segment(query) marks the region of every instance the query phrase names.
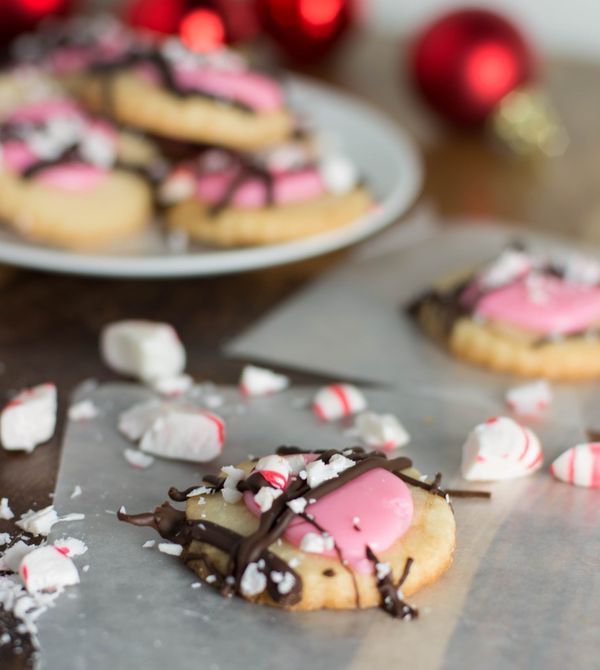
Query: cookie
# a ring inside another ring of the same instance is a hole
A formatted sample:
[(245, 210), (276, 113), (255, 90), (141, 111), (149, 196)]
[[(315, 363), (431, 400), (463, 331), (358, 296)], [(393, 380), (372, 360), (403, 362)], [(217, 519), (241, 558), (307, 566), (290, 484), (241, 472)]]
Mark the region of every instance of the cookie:
[(165, 503), (150, 514), (130, 515), (120, 511), (119, 518), (133, 524), (153, 527), (165, 538), (182, 548), (174, 552), (207, 583), (212, 584), (224, 595), (238, 595), (253, 602), (296, 610), (369, 608), (379, 606), (394, 616), (411, 619), (417, 612), (403, 600), (439, 578), (451, 565), (455, 542), (455, 522), (448, 495), (439, 488), (439, 477), (429, 484), (421, 479), (408, 458), (391, 459), (356, 448), (341, 451), (305, 452), (295, 448), (280, 448), (277, 454), (223, 469), (218, 477), (205, 477), (203, 485), (183, 491), (170, 490), (170, 496), (176, 501), (187, 501), (184, 513)]
[(195, 161), (178, 166), (164, 183), (160, 193), (164, 202), (172, 205), (167, 214), (167, 222), (172, 229), (184, 231), (192, 238), (206, 244), (225, 247), (273, 244), (307, 237), (346, 226), (354, 222), (374, 205), (370, 195), (360, 182), (356, 168), (349, 159), (339, 153), (324, 153), (308, 142), (289, 142), (266, 151), (244, 154), (214, 149), (203, 151)]
[(498, 371), (529, 377), (540, 377), (557, 380), (582, 380), (600, 377), (600, 265), (590, 259), (566, 252), (549, 257), (516, 248), (508, 248), (494, 260), (460, 278), (445, 282), (419, 298), (410, 306), (409, 311), (427, 333), (450, 350), (458, 358)]
[(283, 87), (275, 79), (253, 70), (241, 56), (227, 49), (201, 54), (187, 50), (181, 42), (174, 38), (160, 44), (133, 44), (125, 53), (86, 59), (83, 69), (62, 76), (62, 81), (91, 108), (108, 116), (121, 123), (167, 138), (221, 145), (241, 150), (255, 150), (284, 140), (294, 131), (295, 121), (286, 105)]
[(153, 154), (140, 138), (120, 136), (110, 123), (89, 116), (72, 101), (62, 98), (51, 98), (17, 106), (5, 115), (0, 123), (0, 217), (16, 230), (33, 241), (73, 249), (91, 249), (103, 246), (138, 232), (148, 223), (151, 212), (151, 190), (146, 180), (141, 175), (151, 163)]

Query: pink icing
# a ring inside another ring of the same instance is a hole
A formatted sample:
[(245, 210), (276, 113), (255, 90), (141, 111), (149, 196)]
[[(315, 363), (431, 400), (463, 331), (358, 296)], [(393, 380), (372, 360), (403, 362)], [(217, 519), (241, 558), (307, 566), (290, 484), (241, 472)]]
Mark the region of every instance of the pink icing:
[(543, 297), (532, 301), (526, 280), (520, 280), (484, 295), (477, 304), (477, 313), (487, 319), (503, 321), (525, 330), (543, 334), (569, 334), (585, 330), (600, 319), (600, 287), (575, 284), (553, 276), (542, 276), (535, 292), (541, 293)]
[[(95, 187), (106, 177), (106, 170), (86, 163), (76, 162), (70, 164), (66, 164), (48, 168), (37, 175), (37, 181), (51, 187), (68, 191), (84, 191)], [(42, 123), (56, 117), (67, 118), (85, 118), (76, 104), (65, 100), (58, 99), (27, 105), (19, 108), (11, 114), (8, 121), (18, 123)], [(38, 161), (38, 157), (25, 142), (10, 140), (2, 146), (2, 161), (11, 172), (21, 173)], [(90, 131), (104, 134), (108, 141), (114, 142), (117, 135), (111, 126), (101, 121), (89, 121), (88, 126)]]
[(38, 175), (37, 181), (47, 186), (73, 192), (87, 190), (91, 189), (99, 185), (106, 178), (106, 171), (92, 165), (81, 163), (73, 163), (54, 167), (45, 170)]
[(283, 96), (281, 88), (276, 81), (255, 72), (247, 72), (225, 71), (203, 67), (194, 69), (184, 68), (176, 68), (175, 77), (178, 84), (184, 90), (197, 90), (238, 102), (260, 112), (268, 112), (275, 111), (281, 108), (283, 104)]
[[(301, 171), (282, 173), (273, 176), (273, 199), (276, 204), (284, 204), (309, 200), (320, 196), (326, 191), (319, 173), (313, 169), (306, 169)], [(197, 195), (199, 199), (211, 205), (219, 202), (225, 194), (235, 175), (235, 169), (227, 171), (203, 175), (197, 180)], [(232, 201), (233, 205), (242, 208), (258, 208), (267, 204), (267, 189), (265, 183), (259, 179), (249, 179), (236, 191)]]
[[(369, 574), (373, 572), (373, 564), (366, 557), (366, 547), (370, 546), (376, 555), (385, 551), (409, 529), (413, 515), (413, 501), (411, 493), (405, 483), (393, 474), (381, 468), (376, 468), (360, 475), (346, 484), (312, 504), (307, 505), (305, 512), (313, 515), (316, 522), (331, 534), (344, 559), (358, 572)], [(299, 546), (305, 534), (317, 531), (311, 523), (297, 516), (290, 524), (284, 535), (285, 539), (294, 545)], [(250, 492), (246, 492), (243, 497), (247, 508), (257, 516), (261, 513)], [(338, 554), (334, 551), (325, 551), (323, 555), (337, 558)]]

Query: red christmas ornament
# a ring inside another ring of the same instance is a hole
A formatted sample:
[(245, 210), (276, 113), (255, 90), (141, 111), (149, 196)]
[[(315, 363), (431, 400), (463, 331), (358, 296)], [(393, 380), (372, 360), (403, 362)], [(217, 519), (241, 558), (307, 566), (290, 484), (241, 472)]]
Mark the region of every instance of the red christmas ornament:
[(316, 60), (326, 54), (347, 30), (352, 21), (351, 1), (347, 0), (258, 0), (258, 11), (265, 30), (278, 44), (287, 55), (294, 60), (306, 62)]
[(523, 35), (506, 19), (490, 11), (479, 9), (467, 9), (448, 14), (426, 29), (417, 41), (414, 55), (413, 78), (418, 89), (435, 110), (445, 119), (455, 124), (467, 127), (479, 126), (488, 120), (505, 97), (517, 89), (531, 83), (537, 74), (534, 55)]

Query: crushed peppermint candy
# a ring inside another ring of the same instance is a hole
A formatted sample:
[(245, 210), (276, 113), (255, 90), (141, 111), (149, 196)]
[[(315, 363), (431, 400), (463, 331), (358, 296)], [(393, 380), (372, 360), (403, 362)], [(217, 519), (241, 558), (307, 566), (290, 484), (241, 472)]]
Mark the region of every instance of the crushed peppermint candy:
[(155, 461), (154, 457), (136, 449), (126, 448), (123, 453), (126, 460), (133, 467), (139, 469), (145, 469), (151, 466)]
[(15, 516), (9, 505), (8, 498), (4, 497), (0, 499), (0, 519), (9, 520)]
[(163, 553), (174, 556), (180, 556), (183, 551), (183, 546), (175, 543), (163, 542), (158, 544), (158, 550)]
[(242, 498), (242, 494), (237, 489), (237, 485), (245, 476), (245, 471), (234, 466), (225, 466), (221, 469), (226, 475), (221, 492), (225, 501), (232, 504), (237, 503)]
[(4, 533), (0, 533), (0, 546), (2, 546), (8, 544), (11, 540), (11, 535), (7, 532), (2, 532)]
[(97, 417), (99, 413), (97, 408), (91, 399), (86, 399), (69, 406), (68, 415), (69, 420), (74, 422), (90, 420)]
[(86, 544), (83, 541), (73, 537), (69, 537), (60, 539), (54, 542), (54, 546), (62, 553), (70, 557), (83, 555), (87, 552), (88, 548)]
[(260, 562), (250, 562), (244, 571), (240, 584), (240, 589), (243, 595), (250, 596), (254, 596), (263, 592), (267, 585), (267, 578), (261, 570)]
[(156, 399), (153, 399), (135, 404), (120, 414), (118, 421), (118, 430), (131, 441), (138, 441), (144, 434), (166, 410), (168, 406)]
[(302, 514), (307, 506), (307, 502), (306, 498), (302, 497), (298, 497), (287, 502), (287, 506), (296, 514)]
[(307, 482), (310, 488), (315, 488), (325, 481), (335, 478), (342, 472), (355, 465), (355, 462), (340, 454), (336, 454), (326, 463), (319, 459), (306, 464)]
[(389, 563), (385, 562), (377, 562), (375, 566), (376, 572), (376, 576), (379, 581), (383, 580), (386, 577), (391, 573), (391, 567)]
[(368, 446), (386, 450), (390, 450), (404, 446), (410, 442), (410, 436), (397, 417), (391, 414), (378, 414), (374, 412), (365, 412), (356, 417), (354, 427), (361, 440)]
[(277, 585), (277, 589), (280, 594), (285, 595), (289, 593), (293, 588), (296, 582), (294, 575), (288, 572), (283, 573), (276, 571), (272, 571), (270, 574), (271, 580)]
[(332, 536), (326, 533), (307, 532), (303, 537), (300, 544), (300, 549), (308, 553), (314, 553), (321, 554), (327, 551), (333, 550), (335, 546), (334, 541)]
[(317, 417), (324, 421), (334, 421), (361, 412), (367, 408), (367, 401), (364, 395), (355, 385), (341, 384), (331, 384), (320, 389), (315, 396), (313, 400), (313, 410)]
[(17, 572), (22, 559), (30, 552), (36, 549), (36, 545), (31, 545), (21, 540), (19, 540), (4, 552), (0, 558), (0, 571)]
[(525, 275), (532, 269), (533, 265), (532, 257), (522, 251), (514, 249), (507, 249), (502, 252), (500, 256), (483, 270), (479, 276), (479, 282), (484, 289), (493, 289), (498, 288), (512, 282)]
[(60, 521), (58, 515), (53, 505), (51, 505), (37, 511), (30, 510), (21, 516), (16, 525), (26, 532), (36, 536), (47, 536), (56, 522)]
[(57, 390), (55, 384), (47, 383), (23, 390), (9, 402), (5, 405), (0, 414), (0, 439), (4, 448), (8, 450), (23, 450), (29, 452), (33, 451), (37, 446), (50, 440), (55, 430), (57, 414)]
[(545, 380), (540, 380), (520, 385), (512, 388), (507, 391), (505, 398), (508, 405), (515, 413), (521, 416), (527, 416), (534, 417), (551, 405), (553, 395), (550, 384)]
[(75, 565), (69, 556), (57, 547), (51, 546), (43, 546), (35, 549), (27, 554), (23, 559), (19, 568), (19, 573), (28, 592), (48, 591), (61, 590), (66, 586), (79, 584), (79, 575)]
[(279, 392), (289, 387), (290, 381), (288, 377), (274, 372), (268, 369), (251, 365), (244, 366), (240, 380), (240, 389), (243, 394), (251, 397), (269, 395)]
[(150, 385), (153, 390), (162, 395), (169, 397), (176, 397), (184, 394), (193, 387), (194, 381), (190, 375), (184, 373), (182, 374), (166, 377), (162, 377), (152, 381)]
[[(290, 463), (287, 458), (277, 455), (270, 455), (259, 459), (255, 466), (255, 471), (260, 473), (265, 480), (273, 487), (281, 490), (285, 489), (288, 483), (291, 472)], [(301, 463), (304, 465), (304, 458)]]
[(203, 495), (211, 494), (215, 492), (215, 489), (205, 486), (200, 486), (195, 488), (187, 493), (187, 498)]
[(155, 546), (156, 542), (156, 540), (154, 540), (150, 539), (152, 540), (148, 540), (141, 546), (144, 548), (151, 548)]
[(269, 511), (271, 508), (275, 499), (282, 495), (283, 490), (267, 486), (262, 486), (254, 496), (254, 500), (260, 509), (262, 513)]

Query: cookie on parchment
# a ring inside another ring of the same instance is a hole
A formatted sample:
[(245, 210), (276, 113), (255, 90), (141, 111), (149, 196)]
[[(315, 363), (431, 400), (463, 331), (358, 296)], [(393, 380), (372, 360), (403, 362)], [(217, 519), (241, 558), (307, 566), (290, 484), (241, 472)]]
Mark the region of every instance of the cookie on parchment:
[(360, 182), (356, 168), (349, 159), (338, 151), (334, 153), (324, 151), (314, 142), (305, 140), (285, 143), (264, 151), (246, 154), (216, 149), (204, 150), (196, 160), (182, 164), (171, 173), (162, 186), (160, 193), (165, 204), (172, 204), (166, 215), (170, 228), (184, 231), (192, 238), (207, 244), (226, 247), (258, 245), (280, 243), (334, 230), (351, 224), (372, 208), (373, 202), (369, 192)]
[(384, 455), (353, 448), (342, 451), (304, 452), (295, 448), (280, 448), (277, 454), (223, 469), (219, 477), (206, 477), (201, 486), (184, 491), (170, 491), (172, 499), (188, 502), (183, 513), (166, 503), (152, 513), (137, 515), (119, 514), (119, 519), (138, 525), (154, 527), (163, 537), (183, 548), (175, 552), (205, 581), (215, 586), (224, 595), (237, 594), (254, 602), (298, 610), (365, 608), (379, 606), (396, 617), (411, 618), (417, 613), (403, 599), (438, 579), (451, 565), (455, 542), (455, 522), (448, 496), (439, 486), (439, 477), (432, 483), (422, 481), (408, 458), (387, 459)]
[(111, 124), (89, 116), (75, 103), (67, 99), (54, 97), (23, 104), (6, 111), (0, 123), (0, 217), (13, 228), (32, 240), (71, 249), (94, 249), (136, 233), (148, 223), (151, 212), (151, 191), (146, 179), (140, 176), (153, 160), (153, 152), (141, 139), (119, 134)]
[(600, 377), (600, 265), (594, 260), (566, 252), (551, 257), (529, 252), (519, 246), (506, 249), (495, 259), (465, 276), (442, 283), (415, 301), (408, 309), (426, 332), (445, 346), (457, 357), (500, 372), (559, 380), (581, 380)]

